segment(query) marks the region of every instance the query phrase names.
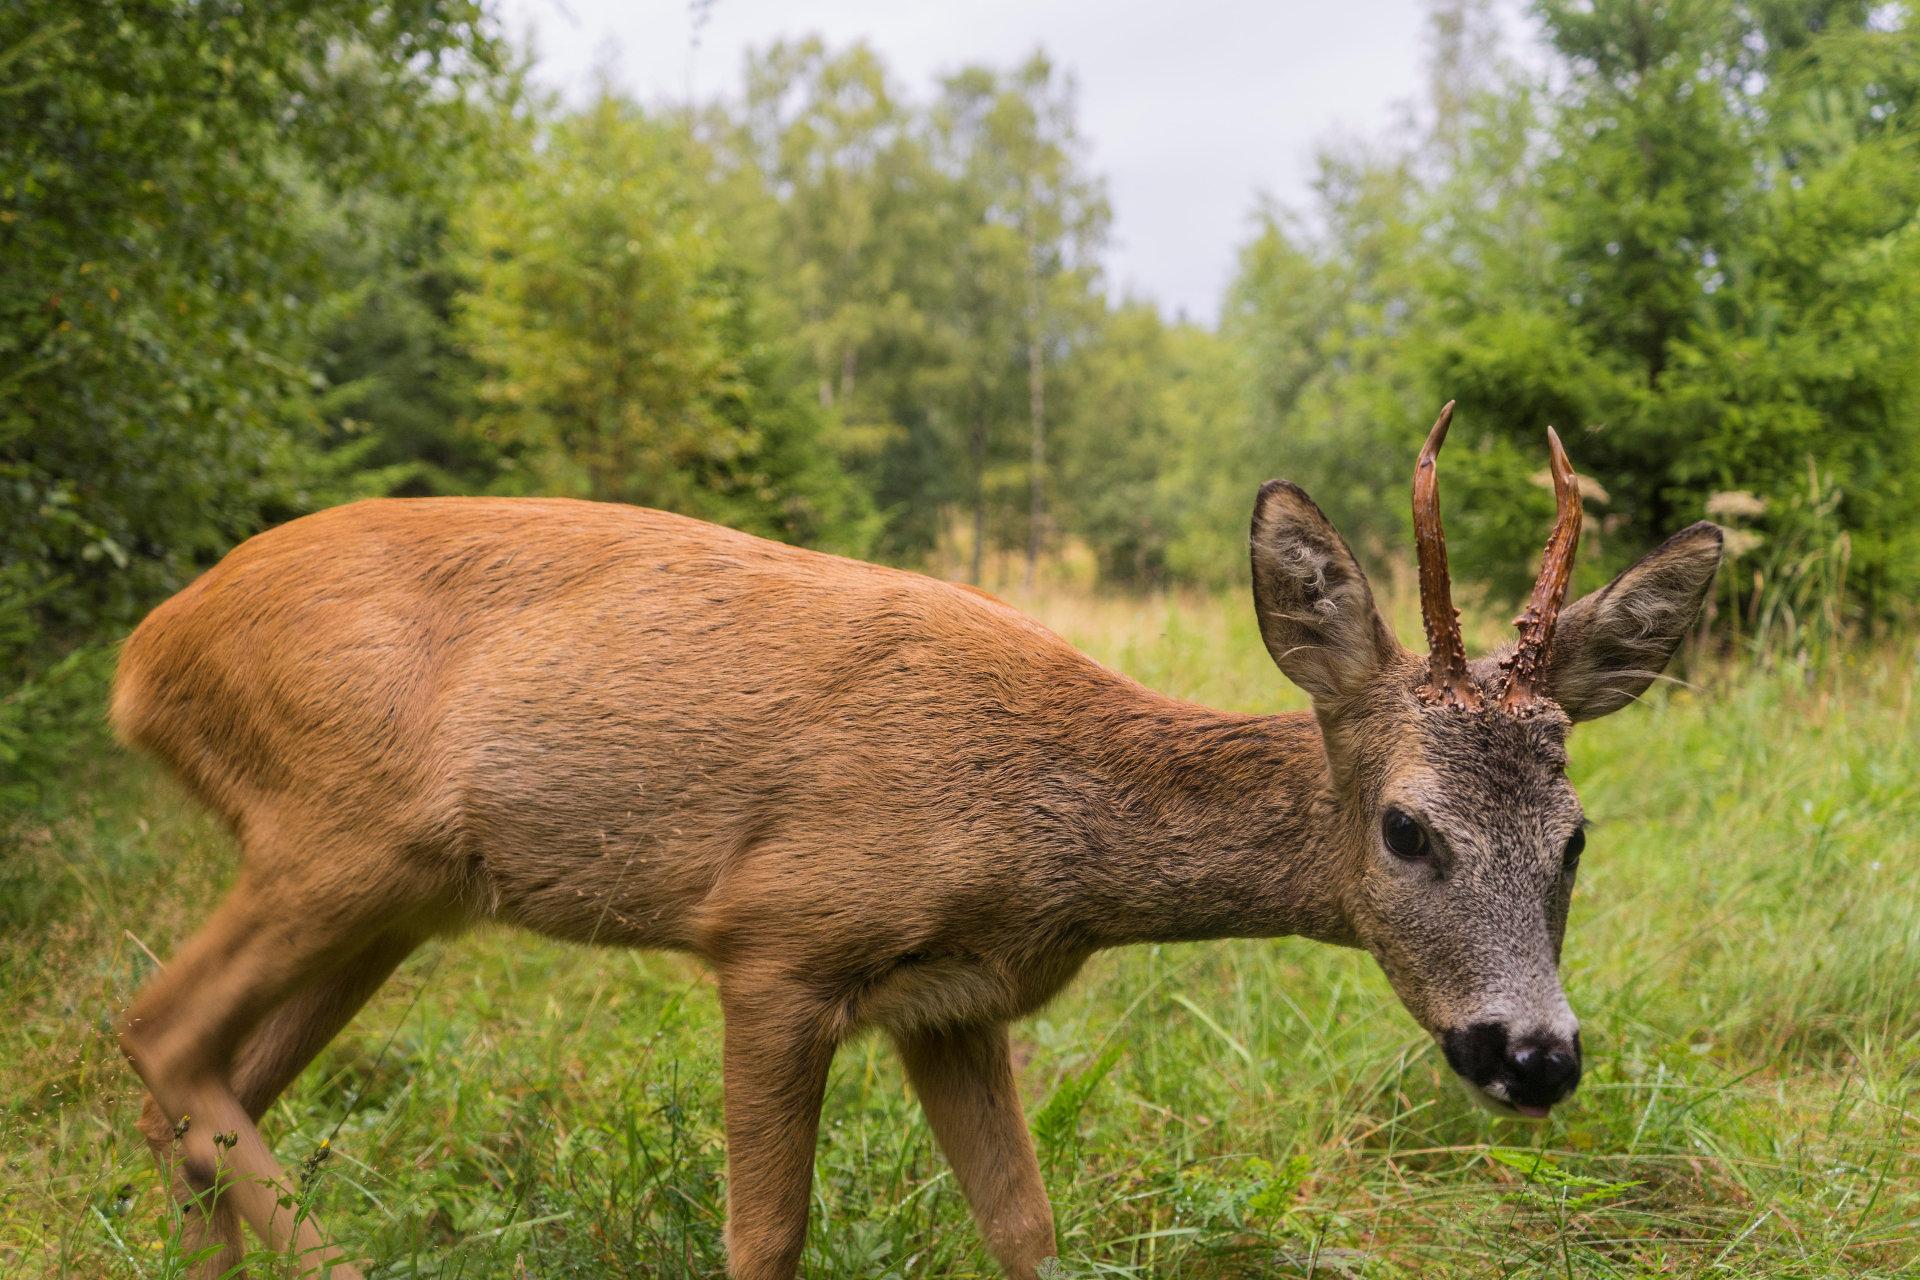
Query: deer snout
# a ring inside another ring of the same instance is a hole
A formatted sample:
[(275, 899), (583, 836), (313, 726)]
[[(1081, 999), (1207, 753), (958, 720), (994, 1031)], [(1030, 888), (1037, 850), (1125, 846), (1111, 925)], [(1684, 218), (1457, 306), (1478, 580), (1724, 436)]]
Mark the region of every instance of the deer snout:
[(1503, 1022), (1481, 1022), (1445, 1033), (1440, 1039), (1446, 1058), (1456, 1073), (1495, 1103), (1529, 1118), (1544, 1118), (1552, 1106), (1570, 1096), (1581, 1077), (1581, 1044), (1577, 1029), (1570, 1034), (1534, 1029), (1517, 1036)]

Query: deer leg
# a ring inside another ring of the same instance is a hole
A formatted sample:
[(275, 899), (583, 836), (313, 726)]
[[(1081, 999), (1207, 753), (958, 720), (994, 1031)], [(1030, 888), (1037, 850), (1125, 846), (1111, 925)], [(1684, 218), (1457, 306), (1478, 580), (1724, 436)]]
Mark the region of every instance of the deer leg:
[(735, 1280), (793, 1280), (805, 1241), (818, 1124), (826, 1080), (835, 1046), (815, 1006), (765, 990), (743, 993), (722, 983), (724, 1022), (723, 1066), (728, 1200), (726, 1231), (729, 1275)]
[[(255, 1123), (327, 1043), (331, 1041), (417, 944), (413, 935), (397, 932), (381, 935), (334, 973), (298, 992), (266, 1019), (245, 1043), (231, 1077), (232, 1093)], [(145, 1100), (140, 1125), (163, 1175), (171, 1180), (175, 1197), (184, 1207), (181, 1248), (189, 1257), (217, 1247), (196, 1269), (207, 1280), (244, 1280), (241, 1223), (230, 1199), (219, 1195), (219, 1187), (198, 1194), (186, 1179), (174, 1130), (178, 1117), (168, 1118), (150, 1093)]]
[(934, 1133), (949, 1160), (992, 1254), (1014, 1280), (1031, 1280), (1043, 1260), (1056, 1255), (1053, 1218), (1014, 1080), (1007, 1029), (1003, 1023), (902, 1033), (896, 1039), (910, 1079)]
[[(167, 969), (154, 976), (129, 1009), (121, 1030), (121, 1047), (147, 1085), (159, 1113), (181, 1127), (176, 1168), (196, 1195), (219, 1188), (241, 1216), (273, 1250), (294, 1249), (306, 1273), (351, 1278), (359, 1273), (343, 1264), (314, 1223), (280, 1202), (291, 1201), (291, 1187), (269, 1151), (232, 1081), (241, 1046), (266, 1017), (321, 972), (337, 968), (363, 946), (371, 923), (365, 888), (355, 893), (335, 883), (323, 894), (297, 895), (293, 876), (261, 883), (245, 877)], [(269, 1060), (288, 1054), (268, 1048)]]
[(138, 1125), (163, 1179), (169, 1182), (173, 1199), (181, 1208), (179, 1247), (183, 1257), (201, 1259), (192, 1264), (191, 1274), (204, 1280), (245, 1275), (240, 1269), (244, 1254), (241, 1224), (230, 1202), (192, 1186), (182, 1166), (174, 1130), (178, 1117), (168, 1118), (150, 1093), (145, 1097)]

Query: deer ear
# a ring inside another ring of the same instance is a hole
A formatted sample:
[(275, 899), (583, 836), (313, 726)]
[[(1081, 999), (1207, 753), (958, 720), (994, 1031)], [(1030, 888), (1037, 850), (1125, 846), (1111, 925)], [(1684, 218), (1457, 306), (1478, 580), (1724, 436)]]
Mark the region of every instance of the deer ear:
[(1705, 521), (1681, 531), (1617, 576), (1610, 584), (1566, 607), (1555, 626), (1545, 684), (1550, 695), (1575, 722), (1612, 713), (1638, 696), (1657, 678), (1698, 616), (1721, 560), (1722, 529)]
[(1260, 489), (1252, 521), (1251, 546), (1253, 590), (1259, 625), (1266, 646), (1283, 673), (1316, 700), (1343, 700), (1359, 692), (1398, 652), (1398, 643), (1376, 607), (1368, 582), (1350, 548), (1303, 490), (1286, 481), (1270, 481)]

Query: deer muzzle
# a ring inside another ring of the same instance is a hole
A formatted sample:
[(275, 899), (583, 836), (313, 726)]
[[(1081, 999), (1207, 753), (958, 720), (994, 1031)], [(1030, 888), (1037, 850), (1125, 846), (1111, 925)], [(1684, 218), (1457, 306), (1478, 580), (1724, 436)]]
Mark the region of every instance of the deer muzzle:
[(1555, 1105), (1572, 1094), (1581, 1076), (1581, 1044), (1577, 1028), (1569, 1034), (1547, 1029), (1532, 1029), (1518, 1035), (1505, 1022), (1488, 1021), (1445, 1032), (1438, 1038), (1450, 1066), (1492, 1109), (1531, 1119), (1544, 1119)]

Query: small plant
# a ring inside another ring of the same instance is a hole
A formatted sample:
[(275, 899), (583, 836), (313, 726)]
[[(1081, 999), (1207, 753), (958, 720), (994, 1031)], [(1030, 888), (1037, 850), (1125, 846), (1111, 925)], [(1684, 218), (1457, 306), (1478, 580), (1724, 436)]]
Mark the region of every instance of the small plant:
[(1093, 1063), (1078, 1073), (1065, 1076), (1056, 1087), (1032, 1122), (1032, 1130), (1037, 1144), (1044, 1151), (1053, 1155), (1069, 1143), (1077, 1126), (1081, 1113), (1092, 1093), (1118, 1062), (1125, 1048), (1124, 1042), (1114, 1041), (1103, 1050)]
[(1638, 1180), (1610, 1181), (1570, 1172), (1540, 1151), (1498, 1147), (1488, 1149), (1488, 1159), (1521, 1173), (1527, 1184), (1511, 1194), (1511, 1198), (1536, 1208), (1559, 1209), (1583, 1207), (1613, 1200), (1632, 1188), (1644, 1185)]
[(1809, 458), (1805, 487), (1772, 504), (1742, 490), (1715, 494), (1707, 503), (1707, 514), (1729, 525), (1725, 546), (1728, 565), (1721, 576), (1726, 612), (1736, 647), (1745, 646), (1762, 665), (1790, 664), (1809, 672), (1824, 668), (1850, 631), (1845, 604), (1853, 545), (1838, 513), (1844, 495), (1834, 480)]

